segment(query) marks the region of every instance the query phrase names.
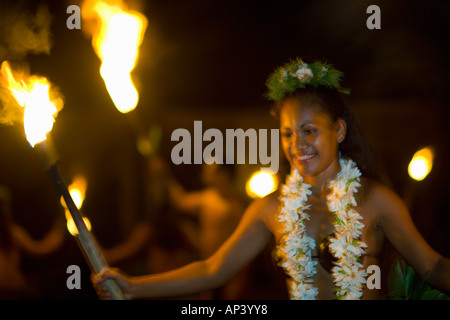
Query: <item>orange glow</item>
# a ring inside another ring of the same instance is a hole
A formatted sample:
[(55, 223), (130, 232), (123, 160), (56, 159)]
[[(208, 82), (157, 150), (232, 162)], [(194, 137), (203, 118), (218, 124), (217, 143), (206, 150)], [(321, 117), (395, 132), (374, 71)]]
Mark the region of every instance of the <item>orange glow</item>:
[(265, 171), (257, 171), (251, 175), (247, 182), (246, 187), (246, 191), (249, 196), (253, 198), (261, 198), (269, 194), (277, 189), (278, 185), (278, 180), (275, 174)]
[[(72, 218), (69, 211), (67, 209), (65, 213), (67, 223), (66, 225), (69, 232), (72, 236), (74, 236), (78, 234), (78, 230), (73, 219)], [(91, 224), (88, 218), (84, 217), (82, 217), (83, 220), (86, 226), (89, 231), (91, 230)]]
[(46, 78), (36, 76), (24, 77), (17, 79), (18, 75), (13, 73), (8, 62), (4, 61), (1, 66), (1, 82), (4, 87), (9, 90), (20, 106), (24, 108), (24, 127), (26, 136), (29, 143), (33, 146), (38, 143), (46, 140), (48, 134), (52, 129), (55, 118), (59, 110), (57, 106), (62, 107), (62, 99), (58, 98), (51, 98), (51, 86), (49, 82)]
[[(68, 188), (71, 196), (77, 208), (80, 209), (84, 201), (86, 189), (87, 189), (87, 183), (86, 179), (82, 176), (76, 176), (72, 184)], [(78, 231), (76, 226), (63, 198), (61, 196), (61, 203), (66, 209), (65, 214), (67, 222), (67, 228), (71, 235), (77, 235)], [(86, 226), (89, 231), (91, 230), (91, 224), (88, 218), (82, 217), (83, 220)]]
[[(87, 182), (86, 180), (83, 176), (79, 175), (75, 177), (73, 181), (68, 188), (71, 196), (77, 208), (80, 209), (83, 203), (85, 197), (85, 193), (87, 188)], [(67, 207), (63, 198), (62, 196), (61, 199), (61, 203), (66, 209)]]
[(99, 0), (85, 1), (82, 11), (85, 17), (90, 18), (96, 17), (98, 21), (97, 26), (94, 28), (92, 36), (92, 44), (96, 53), (102, 62), (100, 72), (110, 96), (118, 110), (123, 113), (129, 112), (135, 109), (139, 99), (139, 95), (131, 77), (131, 73), (136, 65), (139, 52), (139, 48), (142, 42), (147, 24), (147, 19), (141, 14), (137, 12), (127, 10), (121, 1), (110, 2)]
[(418, 181), (424, 180), (431, 170), (433, 165), (434, 153), (431, 147), (426, 147), (416, 152), (413, 157), (408, 167), (408, 172), (410, 177)]

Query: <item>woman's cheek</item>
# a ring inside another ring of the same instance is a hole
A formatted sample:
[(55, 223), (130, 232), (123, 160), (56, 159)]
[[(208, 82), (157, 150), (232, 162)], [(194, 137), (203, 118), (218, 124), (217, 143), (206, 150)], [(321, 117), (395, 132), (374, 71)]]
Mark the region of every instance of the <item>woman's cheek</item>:
[(284, 140), (282, 140), (282, 148), (285, 155), (287, 159), (290, 163), (292, 163), (291, 148), (290, 143)]

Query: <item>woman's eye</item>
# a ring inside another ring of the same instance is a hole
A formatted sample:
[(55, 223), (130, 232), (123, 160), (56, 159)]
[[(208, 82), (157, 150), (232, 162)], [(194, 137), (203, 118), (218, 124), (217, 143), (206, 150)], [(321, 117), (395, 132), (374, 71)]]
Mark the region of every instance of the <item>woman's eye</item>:
[(282, 137), (288, 138), (292, 136), (292, 132), (290, 131), (282, 131), (281, 133)]
[(305, 128), (304, 133), (308, 135), (309, 134), (315, 134), (317, 131), (314, 129), (306, 129)]

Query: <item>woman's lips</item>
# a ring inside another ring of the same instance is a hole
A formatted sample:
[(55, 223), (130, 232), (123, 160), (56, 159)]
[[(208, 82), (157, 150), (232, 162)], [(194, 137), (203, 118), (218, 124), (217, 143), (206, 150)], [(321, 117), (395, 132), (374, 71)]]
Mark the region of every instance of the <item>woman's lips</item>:
[(301, 164), (304, 164), (310, 161), (314, 158), (316, 154), (314, 153), (309, 153), (311, 154), (294, 155), (294, 161)]

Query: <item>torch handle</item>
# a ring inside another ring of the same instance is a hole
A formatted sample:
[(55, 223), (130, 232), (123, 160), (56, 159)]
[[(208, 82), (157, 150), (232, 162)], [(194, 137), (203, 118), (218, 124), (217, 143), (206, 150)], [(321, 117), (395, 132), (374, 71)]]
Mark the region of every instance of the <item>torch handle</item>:
[[(56, 164), (49, 166), (46, 172), (53, 184), (58, 194), (62, 196), (78, 230), (77, 241), (91, 269), (94, 273), (98, 273), (103, 269), (108, 267), (108, 263), (101, 252), (96, 240), (87, 228), (80, 213), (73, 200), (66, 185), (65, 184), (60, 175)], [(105, 283), (111, 294), (112, 300), (125, 300), (124, 295), (114, 280), (107, 280)]]

